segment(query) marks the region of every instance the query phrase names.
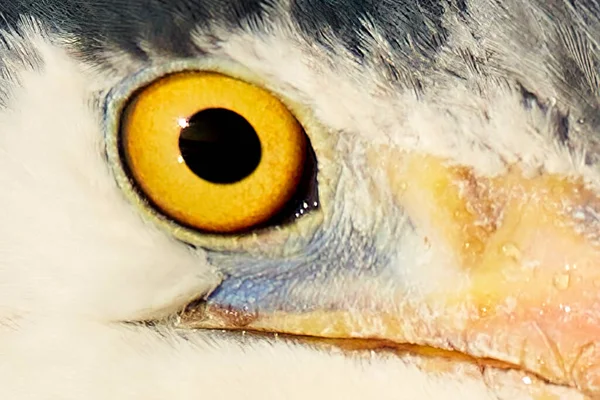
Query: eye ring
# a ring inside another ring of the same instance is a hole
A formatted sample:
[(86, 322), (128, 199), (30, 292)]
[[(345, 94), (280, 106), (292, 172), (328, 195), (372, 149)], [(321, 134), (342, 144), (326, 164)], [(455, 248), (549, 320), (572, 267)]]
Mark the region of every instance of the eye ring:
[[(335, 142), (333, 137), (314, 116), (311, 109), (281, 94), (280, 90), (264, 85), (265, 78), (233, 62), (211, 58), (196, 59), (176, 60), (169, 63), (145, 68), (134, 74), (127, 77), (108, 92), (104, 98), (104, 139), (107, 161), (116, 182), (126, 200), (134, 206), (143, 219), (161, 228), (177, 239), (188, 244), (217, 251), (226, 251), (249, 250), (258, 246), (262, 248), (268, 247), (273, 254), (284, 250), (277, 244), (291, 237), (298, 243), (310, 240), (323, 223), (334, 192), (334, 187), (329, 184), (340, 172), (339, 165), (333, 162), (331, 157)], [(304, 129), (308, 152), (307, 153), (305, 173), (301, 180), (299, 190), (281, 212), (272, 219), (248, 231), (238, 231), (225, 234), (208, 231), (202, 231), (179, 222), (161, 212), (144, 194), (133, 179), (127, 165), (120, 137), (121, 117), (134, 96), (139, 90), (168, 75), (183, 72), (213, 72), (236, 78), (264, 89), (275, 95), (288, 109)], [(265, 234), (271, 239), (267, 243), (262, 239)], [(324, 184), (316, 184), (322, 180)]]

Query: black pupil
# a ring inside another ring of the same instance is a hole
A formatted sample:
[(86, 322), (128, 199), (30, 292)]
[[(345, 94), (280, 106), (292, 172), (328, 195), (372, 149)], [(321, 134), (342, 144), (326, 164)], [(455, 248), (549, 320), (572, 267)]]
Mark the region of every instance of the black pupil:
[(231, 110), (216, 108), (203, 110), (193, 115), (188, 121), (187, 127), (182, 129), (179, 140), (179, 146), (183, 159), (187, 165), (197, 176), (210, 182), (224, 184), (238, 182), (250, 175), (257, 167), (261, 158), (261, 146), (260, 141), (254, 129), (246, 119)]

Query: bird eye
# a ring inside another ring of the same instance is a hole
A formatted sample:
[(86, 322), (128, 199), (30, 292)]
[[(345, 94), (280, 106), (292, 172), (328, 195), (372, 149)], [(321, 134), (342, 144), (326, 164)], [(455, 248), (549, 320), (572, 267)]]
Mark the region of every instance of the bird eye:
[(218, 233), (227, 233), (247, 230), (265, 222), (277, 215), (293, 197), (302, 179), (309, 143), (303, 128), (284, 104), (268, 92), (251, 84), (215, 72), (182, 72), (166, 76), (139, 90), (125, 108), (121, 124), (122, 151), (131, 176), (148, 199), (165, 214), (179, 223), (199, 230)]

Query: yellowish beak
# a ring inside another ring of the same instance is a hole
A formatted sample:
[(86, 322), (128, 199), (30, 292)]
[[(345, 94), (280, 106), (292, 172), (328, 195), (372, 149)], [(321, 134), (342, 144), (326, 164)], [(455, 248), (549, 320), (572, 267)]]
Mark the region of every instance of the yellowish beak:
[[(294, 312), (283, 310), (272, 310), (247, 313), (242, 309), (209, 302), (204, 305), (201, 319), (192, 309), (184, 320), (195, 326), (212, 328), (243, 329), (327, 338), (349, 338), (376, 339), (399, 344), (410, 343), (447, 351), (455, 351), (476, 359), (497, 360), (507, 368), (519, 368), (552, 383), (576, 388), (591, 396), (600, 395), (600, 226), (597, 217), (600, 212), (600, 197), (580, 180), (549, 174), (525, 175), (517, 165), (496, 177), (482, 177), (470, 168), (449, 165), (443, 160), (434, 157), (402, 153), (388, 154), (384, 157), (378, 153), (379, 167), (391, 166), (386, 172), (395, 202), (403, 208), (433, 255), (415, 274), (435, 280), (437, 271), (444, 271), (443, 282), (432, 282), (429, 290), (413, 293), (400, 286), (387, 288), (383, 297), (381, 283), (372, 286), (366, 278), (347, 290), (349, 295), (361, 297), (350, 308), (335, 307)], [(379, 162), (386, 157), (390, 160), (388, 164)]]

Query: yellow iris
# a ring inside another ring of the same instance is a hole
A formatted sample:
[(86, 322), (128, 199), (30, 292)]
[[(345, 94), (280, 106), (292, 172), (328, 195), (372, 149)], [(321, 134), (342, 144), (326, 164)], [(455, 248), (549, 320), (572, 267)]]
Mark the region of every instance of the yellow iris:
[(233, 232), (245, 230), (267, 221), (279, 212), (293, 196), (302, 176), (306, 153), (307, 141), (301, 125), (284, 105), (269, 93), (255, 86), (217, 73), (205, 72), (184, 72), (167, 76), (142, 89), (127, 107), (121, 129), (123, 148), (130, 172), (140, 188), (151, 201), (167, 215), (180, 223), (200, 230), (214, 232)]

